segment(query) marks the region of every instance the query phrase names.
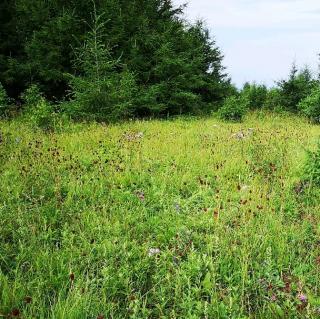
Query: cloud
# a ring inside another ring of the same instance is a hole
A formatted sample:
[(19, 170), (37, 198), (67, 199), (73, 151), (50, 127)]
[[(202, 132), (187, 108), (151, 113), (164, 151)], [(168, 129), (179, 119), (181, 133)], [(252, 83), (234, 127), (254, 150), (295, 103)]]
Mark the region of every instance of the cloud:
[[(317, 63), (316, 53), (320, 51), (320, 0), (314, 0), (195, 0), (189, 0), (189, 4), (186, 10), (186, 17), (191, 20), (203, 19), (215, 37), (226, 57), (225, 62), (235, 82), (240, 86), (245, 80), (263, 82), (271, 85), (274, 80), (285, 77), (291, 64), (295, 59), (300, 65), (309, 64), (315, 68)], [(173, 0), (178, 5), (186, 2), (182, 0)]]

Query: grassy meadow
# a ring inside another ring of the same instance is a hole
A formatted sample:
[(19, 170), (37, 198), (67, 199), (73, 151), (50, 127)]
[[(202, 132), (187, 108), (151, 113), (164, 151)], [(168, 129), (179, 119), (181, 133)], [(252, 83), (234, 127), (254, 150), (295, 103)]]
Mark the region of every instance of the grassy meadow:
[(320, 133), (320, 128), (299, 117), (274, 114), (250, 113), (243, 123), (225, 123), (214, 118), (200, 119), (180, 118), (168, 121), (134, 121), (116, 125), (96, 124), (72, 124), (58, 128), (52, 134), (33, 129), (19, 119), (0, 122), (0, 318), (53, 318), (57, 319), (106, 318), (238, 318), (320, 318), (320, 191), (303, 185), (301, 181), (307, 149), (315, 149)]

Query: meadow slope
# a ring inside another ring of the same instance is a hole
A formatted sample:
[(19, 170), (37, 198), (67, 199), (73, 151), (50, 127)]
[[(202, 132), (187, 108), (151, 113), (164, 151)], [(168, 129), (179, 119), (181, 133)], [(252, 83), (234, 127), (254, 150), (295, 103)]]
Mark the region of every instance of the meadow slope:
[(320, 134), (320, 127), (311, 125), (299, 117), (253, 113), (241, 124), (228, 124), (215, 119), (178, 119), (170, 121), (136, 121), (117, 125), (73, 124), (54, 133), (35, 131), (19, 120), (0, 123), (0, 317), (75, 319), (88, 318), (318, 318), (320, 314), (320, 214), (319, 191), (306, 187), (300, 182), (307, 150), (315, 147)]

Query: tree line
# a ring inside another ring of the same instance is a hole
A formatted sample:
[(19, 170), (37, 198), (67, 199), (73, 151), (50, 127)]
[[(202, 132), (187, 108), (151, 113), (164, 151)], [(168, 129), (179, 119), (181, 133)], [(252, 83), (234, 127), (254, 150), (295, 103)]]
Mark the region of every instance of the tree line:
[(205, 112), (219, 105), (231, 89), (230, 78), (225, 74), (221, 51), (210, 37), (208, 30), (200, 21), (192, 25), (183, 19), (184, 6), (177, 7), (173, 5), (171, 0), (98, 0), (94, 1), (80, 0), (33, 0), (3, 0), (0, 5), (0, 81), (10, 97), (19, 100), (23, 91), (36, 84), (49, 101), (74, 101), (67, 107), (74, 116), (92, 114), (97, 118), (112, 118), (134, 116), (155, 116)]
[(239, 91), (233, 86), (224, 66), (222, 53), (206, 27), (201, 21), (190, 23), (183, 18), (185, 6), (176, 7), (171, 0), (97, 0), (93, 1), (81, 0), (3, 0), (0, 4), (0, 115), (5, 116), (24, 112), (36, 114), (43, 120), (53, 114), (62, 113), (76, 119), (92, 119), (105, 121), (150, 116), (166, 116), (184, 114), (206, 114), (219, 110), (221, 117), (226, 119), (239, 120), (247, 110), (256, 108), (279, 109), (294, 112), (302, 112), (316, 121), (320, 121), (320, 100), (319, 77), (313, 76), (308, 68), (299, 71), (294, 65), (288, 79), (279, 81), (272, 89), (256, 84), (246, 84)]

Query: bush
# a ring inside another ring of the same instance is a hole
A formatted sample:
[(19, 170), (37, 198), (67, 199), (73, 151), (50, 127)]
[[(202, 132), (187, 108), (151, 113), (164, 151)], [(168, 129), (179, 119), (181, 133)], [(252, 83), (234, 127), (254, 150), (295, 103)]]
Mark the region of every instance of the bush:
[(7, 114), (9, 107), (10, 102), (6, 92), (4, 88), (0, 82), (0, 116), (3, 116)]
[(221, 119), (229, 121), (233, 121), (237, 122), (242, 121), (242, 120), (248, 109), (248, 103), (247, 99), (242, 96), (233, 96), (226, 98), (224, 103), (223, 106), (219, 109), (218, 114)]
[(320, 124), (320, 87), (318, 86), (312, 90), (311, 94), (304, 99), (299, 103), (299, 109), (300, 111), (314, 122)]
[(44, 99), (41, 93), (39, 86), (35, 84), (33, 84), (25, 90), (22, 94), (21, 97), (25, 105), (25, 107), (32, 107), (36, 106), (39, 102), (40, 100)]
[(280, 90), (280, 104), (285, 110), (293, 112), (297, 112), (299, 103), (309, 95), (313, 89), (317, 81), (313, 79), (311, 71), (307, 67), (299, 72), (294, 64), (289, 77), (289, 79), (278, 82), (278, 86)]
[(29, 121), (34, 127), (38, 127), (44, 130), (49, 130), (53, 129), (54, 123), (54, 114), (52, 106), (47, 102), (41, 93), (39, 88), (37, 85), (33, 84), (22, 94), (22, 98), (25, 104), (25, 112), (26, 116)]
[(314, 151), (308, 151), (308, 159), (305, 167), (305, 171), (306, 179), (311, 182), (309, 183), (312, 185), (320, 186), (320, 143), (319, 141), (317, 149)]
[(280, 90), (276, 88), (273, 88), (269, 90), (266, 96), (264, 107), (265, 108), (269, 110), (277, 110), (282, 109), (281, 102), (281, 92)]
[(253, 110), (254, 109), (262, 108), (265, 104), (267, 98), (268, 90), (266, 86), (264, 85), (259, 85), (254, 83), (252, 84), (246, 83), (243, 88), (241, 94), (248, 102), (248, 107)]

